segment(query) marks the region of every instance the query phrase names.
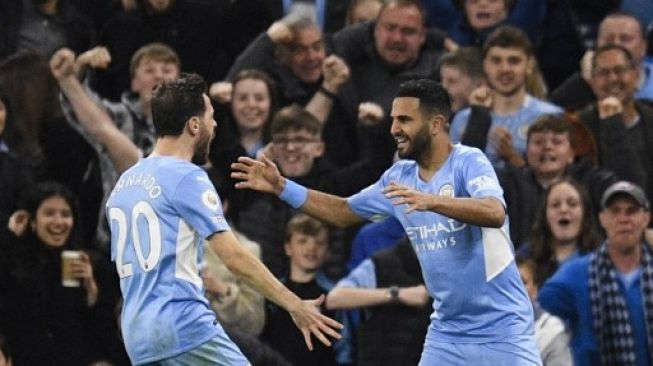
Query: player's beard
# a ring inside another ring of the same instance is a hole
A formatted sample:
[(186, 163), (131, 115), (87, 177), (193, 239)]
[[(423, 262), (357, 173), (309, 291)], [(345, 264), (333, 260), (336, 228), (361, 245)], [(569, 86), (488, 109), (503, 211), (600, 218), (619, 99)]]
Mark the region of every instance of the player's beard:
[(399, 158), (404, 159), (414, 160), (418, 161), (425, 153), (430, 148), (431, 142), (430, 136), (428, 132), (428, 128), (425, 124), (415, 135), (409, 137), (410, 144), (409, 148), (403, 152), (398, 151)]
[(210, 143), (212, 136), (206, 129), (202, 129), (198, 140), (194, 150), (194, 154), (192, 160), (193, 163), (197, 165), (204, 165), (208, 160), (209, 149)]

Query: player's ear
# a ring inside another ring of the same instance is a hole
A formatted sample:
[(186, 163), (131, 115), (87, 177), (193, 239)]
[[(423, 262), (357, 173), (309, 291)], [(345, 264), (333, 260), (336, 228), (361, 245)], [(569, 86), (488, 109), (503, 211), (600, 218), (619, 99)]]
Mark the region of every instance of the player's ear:
[(446, 125), (447, 121), (446, 120), (442, 114), (435, 114), (429, 121), (429, 128), (432, 135), (436, 135), (441, 132), (446, 130)]
[(191, 135), (195, 135), (199, 134), (201, 127), (201, 122), (198, 116), (193, 116), (188, 120), (186, 125)]

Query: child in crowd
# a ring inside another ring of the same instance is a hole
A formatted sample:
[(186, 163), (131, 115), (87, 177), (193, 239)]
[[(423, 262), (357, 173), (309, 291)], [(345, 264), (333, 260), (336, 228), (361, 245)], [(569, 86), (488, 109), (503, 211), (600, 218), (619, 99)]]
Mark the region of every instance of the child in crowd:
[[(284, 246), (285, 252), (289, 259), (289, 275), (281, 280), (289, 289), (303, 299), (315, 298), (327, 294), (334, 284), (325, 276), (321, 269), (327, 257), (329, 249), (329, 233), (326, 225), (320, 221), (304, 214), (298, 214), (289, 221), (286, 227), (286, 236)], [(314, 343), (315, 349), (311, 352), (306, 349), (302, 335), (296, 331), (289, 314), (272, 303), (267, 303), (266, 322), (262, 336), (263, 340), (283, 355), (294, 365), (313, 365), (318, 366), (335, 365), (335, 353), (339, 348), (329, 348), (319, 343)]]
[(536, 280), (537, 266), (533, 260), (523, 257), (517, 256), (516, 261), (520, 274), (533, 305), (535, 320), (535, 326), (536, 342), (542, 358), (543, 366), (564, 365), (573, 365), (572, 358), (569, 346), (570, 335), (561, 319), (542, 310), (536, 300), (538, 295), (539, 287)]

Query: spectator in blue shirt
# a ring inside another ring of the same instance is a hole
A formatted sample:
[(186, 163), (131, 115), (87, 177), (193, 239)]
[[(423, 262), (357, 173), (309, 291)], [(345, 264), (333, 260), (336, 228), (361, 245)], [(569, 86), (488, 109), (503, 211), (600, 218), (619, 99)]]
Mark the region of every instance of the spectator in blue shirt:
[(604, 193), (599, 217), (601, 225), (606, 231), (607, 238), (600, 248), (588, 255), (573, 260), (564, 265), (544, 286), (540, 292), (539, 301), (544, 309), (566, 321), (572, 332), (571, 345), (575, 366), (604, 365), (625, 365), (650, 366), (653, 355), (653, 250), (643, 239), (643, 233), (650, 219), (650, 205), (645, 193), (639, 186), (625, 181), (621, 181), (614, 184)]

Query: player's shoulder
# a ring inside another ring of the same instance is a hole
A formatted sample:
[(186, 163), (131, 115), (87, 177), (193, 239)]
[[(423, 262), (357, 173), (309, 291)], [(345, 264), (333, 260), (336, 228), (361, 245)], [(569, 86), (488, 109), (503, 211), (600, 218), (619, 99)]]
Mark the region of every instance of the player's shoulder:
[(484, 164), (489, 162), (485, 153), (478, 148), (461, 144), (462, 143), (456, 143), (453, 147), (452, 154), (452, 158), (458, 161), (462, 161), (473, 160)]
[(200, 167), (187, 161), (171, 157), (163, 156), (159, 156), (155, 157), (150, 157), (143, 160), (150, 165), (150, 169), (167, 177), (179, 177), (180, 179), (190, 174), (200, 174), (204, 172)]

